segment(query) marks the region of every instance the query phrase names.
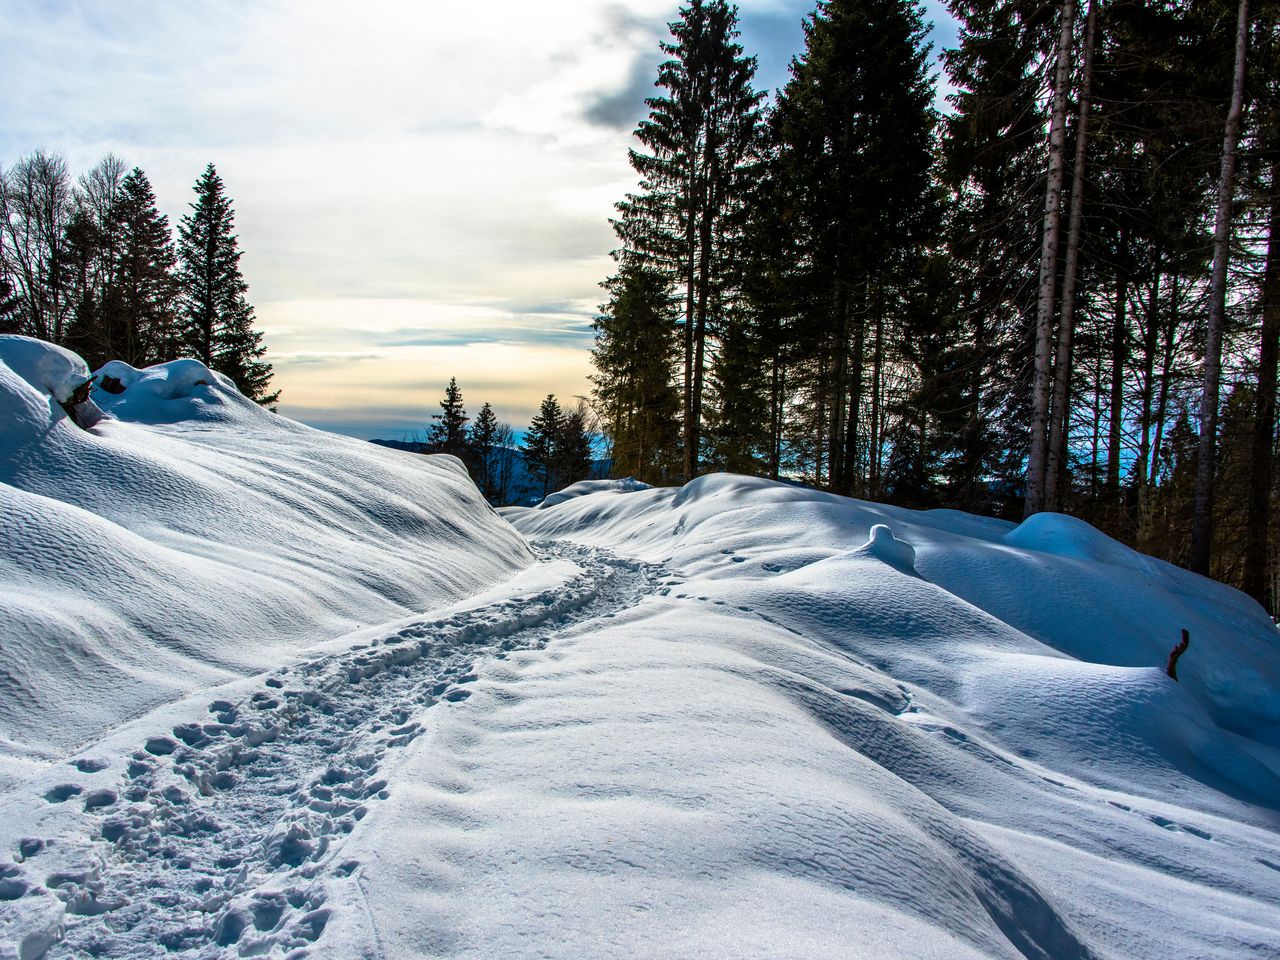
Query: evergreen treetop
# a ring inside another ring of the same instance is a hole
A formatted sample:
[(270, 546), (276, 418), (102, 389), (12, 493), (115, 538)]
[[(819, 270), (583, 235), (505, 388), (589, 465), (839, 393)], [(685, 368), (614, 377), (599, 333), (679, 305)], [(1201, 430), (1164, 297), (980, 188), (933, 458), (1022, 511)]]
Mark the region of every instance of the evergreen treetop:
[(451, 377), (443, 398), (440, 403), (441, 412), (432, 415), (433, 422), (428, 429), (428, 441), (434, 452), (451, 454), (465, 460), (468, 449), (468, 438), (466, 428), (469, 419), (465, 411), (461, 390), (456, 383), (456, 378)]
[(186, 352), (235, 380), (243, 393), (262, 404), (274, 403), (280, 392), (266, 393), (272, 374), (271, 365), (262, 359), (265, 353), (261, 333), (253, 328), (253, 309), (247, 299), (248, 286), (240, 270), (241, 251), (234, 230), (234, 211), (213, 163), (209, 164), (195, 185), (196, 200), (191, 204), (191, 212), (182, 218), (178, 228), (183, 317), (182, 343)]

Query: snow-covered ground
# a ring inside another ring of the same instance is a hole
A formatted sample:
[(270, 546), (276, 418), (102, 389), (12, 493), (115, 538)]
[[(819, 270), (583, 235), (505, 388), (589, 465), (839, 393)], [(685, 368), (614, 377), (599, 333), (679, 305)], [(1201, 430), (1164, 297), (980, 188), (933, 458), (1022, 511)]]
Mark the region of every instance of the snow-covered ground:
[[(113, 417), (81, 432), (49, 397), (87, 374), (61, 353), (0, 337), (0, 734), (5, 762), (0, 808), (0, 956), (583, 957), (1151, 958), (1280, 956), (1280, 638), (1261, 610), (1241, 594), (1132, 552), (1072, 518), (1044, 514), (1018, 526), (947, 511), (915, 513), (737, 476), (706, 476), (678, 490), (601, 480), (574, 486), (538, 508), (489, 511), (451, 459), (399, 453), (318, 433), (256, 409), (219, 378), (186, 361), (142, 372), (114, 368), (125, 392), (93, 397)], [(1162, 669), (1183, 628), (1192, 635), (1175, 684)]]

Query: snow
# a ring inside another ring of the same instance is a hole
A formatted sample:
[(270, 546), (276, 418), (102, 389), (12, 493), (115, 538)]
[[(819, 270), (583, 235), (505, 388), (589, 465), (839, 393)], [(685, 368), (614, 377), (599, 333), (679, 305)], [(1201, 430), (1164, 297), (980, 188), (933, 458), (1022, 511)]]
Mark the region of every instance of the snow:
[[(1133, 552), (1073, 518), (1045, 513), (1019, 525), (948, 511), (913, 512), (755, 479), (713, 474), (675, 490), (616, 480), (578, 483), (536, 507), (489, 511), (452, 458), (404, 454), (311, 431), (259, 409), (192, 360), (143, 371), (111, 366), (125, 392), (93, 395), (110, 418), (82, 432), (49, 399), (57, 383), (0, 365), (7, 426), (0, 455), (0, 603), (9, 780), (0, 796), (0, 956), (559, 957), (1243, 958), (1280, 956), (1280, 637), (1262, 610), (1237, 592)], [(1175, 683), (1162, 668), (1183, 627), (1192, 635)]]
[(20, 770), (13, 759), (55, 757), (141, 712), (192, 689), (260, 671), (294, 656), (299, 646), (450, 601), (509, 577), (533, 560), (524, 542), (483, 504), (456, 459), (399, 454), (308, 428), (269, 413), (239, 394), (233, 383), (191, 359), (138, 371), (116, 362), (99, 372), (120, 378), (126, 389), (116, 396), (96, 389), (92, 398), (111, 416), (87, 432), (73, 425), (49, 394), (88, 376), (82, 360), (64, 350), (21, 337), (0, 337), (0, 621), (13, 625), (0, 634), (0, 781)]

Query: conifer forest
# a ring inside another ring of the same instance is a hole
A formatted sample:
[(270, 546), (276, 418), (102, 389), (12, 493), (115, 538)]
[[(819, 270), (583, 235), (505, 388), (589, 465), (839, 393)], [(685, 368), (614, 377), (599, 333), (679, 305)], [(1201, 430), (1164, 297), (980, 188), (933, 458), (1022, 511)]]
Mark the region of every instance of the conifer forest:
[(212, 162), (196, 181), (189, 213), (181, 218), (175, 239), (167, 217), (160, 213), (146, 172), (110, 153), (74, 180), (64, 157), (38, 149), (0, 174), (0, 333), (24, 334), (68, 347), (84, 357), (92, 370), (115, 358), (138, 368), (191, 356), (233, 379), (245, 395), (267, 406), (276, 403), (280, 391), (270, 391), (272, 372), (239, 264), (242, 255), (234, 229), (234, 209)]
[(594, 395), (617, 475), (669, 485), (716, 469), (793, 480), (843, 494), (918, 508), (951, 508), (1017, 519), (1047, 509), (1075, 514), (1138, 549), (1239, 586), (1276, 611), (1276, 339), (1280, 331), (1280, 80), (1275, 6), (1254, 0), (1156, 3), (1149, 0), (951, 0), (960, 41), (938, 57), (927, 43), (923, 8), (909, 0), (822, 0), (805, 22), (805, 46), (776, 96), (754, 88), (755, 58), (738, 41), (736, 7), (719, 0), (691, 0), (675, 22), (629, 158), (640, 184), (616, 205), (614, 266), (596, 324)]

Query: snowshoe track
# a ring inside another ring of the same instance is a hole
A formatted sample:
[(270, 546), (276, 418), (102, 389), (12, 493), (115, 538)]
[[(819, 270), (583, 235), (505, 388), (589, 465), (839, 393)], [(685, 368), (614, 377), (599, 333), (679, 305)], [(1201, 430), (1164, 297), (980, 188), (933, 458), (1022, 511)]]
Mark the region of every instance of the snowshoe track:
[(479, 658), (542, 648), (561, 631), (632, 606), (654, 590), (662, 569), (583, 547), (559, 543), (539, 545), (543, 559), (571, 559), (583, 571), (554, 589), (399, 628), (372, 642), (274, 672), (261, 690), (243, 701), (213, 700), (207, 717), (176, 725), (168, 736), (149, 737), (132, 755), (118, 784), (66, 785), (47, 801), (81, 804), (96, 828), (84, 844), (84, 868), (43, 875), (39, 853), (44, 841), (24, 839), (19, 868), (5, 883), (52, 890), (66, 906), (64, 938), (50, 949), (48, 957), (273, 956), (301, 958), (323, 934), (330, 912), (322, 891), (324, 876), (349, 876), (359, 865), (340, 856), (344, 839), (390, 788), (380, 773), (393, 753), (429, 729), (433, 704), (467, 699)]

